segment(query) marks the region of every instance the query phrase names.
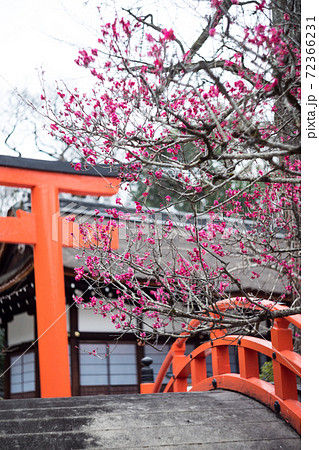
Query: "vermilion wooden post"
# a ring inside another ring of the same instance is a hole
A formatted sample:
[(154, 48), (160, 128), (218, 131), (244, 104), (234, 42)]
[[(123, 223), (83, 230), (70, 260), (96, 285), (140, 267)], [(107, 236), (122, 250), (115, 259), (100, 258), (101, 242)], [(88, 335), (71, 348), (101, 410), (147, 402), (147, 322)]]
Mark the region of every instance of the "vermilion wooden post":
[(276, 352), (293, 351), (292, 329), (288, 328), (289, 324), (288, 320), (284, 319), (275, 319), (273, 328), (271, 330), (271, 339), (274, 351), (273, 356), (273, 370), (274, 378), (275, 392), (282, 400), (290, 399), (297, 400), (298, 398), (296, 375), (293, 372), (283, 365), (276, 361)]
[(191, 364), (191, 371), (192, 385), (194, 386), (206, 378), (207, 378), (206, 357), (203, 356), (192, 359)]
[[(212, 364), (213, 376), (220, 375), (225, 373), (229, 373), (231, 372), (228, 346), (213, 346), (212, 349)], [(217, 330), (211, 332), (212, 345), (214, 344), (214, 339), (222, 338), (226, 334), (224, 330)]]
[(249, 349), (239, 346), (238, 347), (238, 357), (240, 376), (244, 378), (248, 378), (253, 377), (259, 378), (259, 370), (258, 353), (254, 350)]
[[(15, 243), (25, 243), (34, 245), (34, 262), (39, 358), (40, 383), (41, 397), (67, 397), (71, 395), (67, 331), (65, 309), (65, 294), (62, 249), (62, 245), (72, 245), (72, 242), (63, 242), (63, 236), (53, 228), (54, 223), (59, 223), (59, 192), (66, 192), (81, 195), (95, 195), (110, 196), (115, 194), (119, 187), (119, 180), (105, 176), (97, 171), (94, 176), (72, 173), (68, 164), (61, 169), (61, 165), (54, 162), (30, 160), (17, 158), (2, 158), (0, 160), (0, 185), (23, 187), (31, 189), (32, 213), (19, 212), (16, 218), (10, 217), (0, 217), (0, 242)], [(118, 244), (118, 236), (112, 246)], [(33, 169), (26, 168), (29, 164)]]
[[(71, 395), (68, 349), (67, 327), (65, 311), (65, 293), (63, 263), (61, 242), (52, 240), (52, 222), (51, 218), (59, 209), (58, 192), (56, 186), (42, 185), (32, 188), (32, 209), (35, 213), (37, 235), (37, 239), (34, 249), (34, 263), (36, 302), (38, 337), (40, 381), (42, 397), (54, 397), (58, 394), (64, 397)], [(53, 359), (55, 365), (52, 367)]]
[(219, 347), (213, 347), (212, 350), (212, 362), (213, 376), (221, 375), (222, 374), (231, 372), (230, 366), (229, 353), (228, 346), (221, 346)]
[(185, 372), (180, 373), (178, 377), (176, 376), (184, 365), (185, 362), (187, 358), (184, 353), (185, 353), (185, 343), (181, 345), (183, 346), (177, 346), (177, 344), (175, 348), (174, 357), (172, 363), (173, 377), (175, 377), (176, 375), (175, 381), (173, 385), (173, 392), (186, 392), (187, 390), (187, 376)]
[(140, 386), (140, 393), (142, 394), (146, 394), (153, 393), (154, 385), (154, 383), (141, 383)]

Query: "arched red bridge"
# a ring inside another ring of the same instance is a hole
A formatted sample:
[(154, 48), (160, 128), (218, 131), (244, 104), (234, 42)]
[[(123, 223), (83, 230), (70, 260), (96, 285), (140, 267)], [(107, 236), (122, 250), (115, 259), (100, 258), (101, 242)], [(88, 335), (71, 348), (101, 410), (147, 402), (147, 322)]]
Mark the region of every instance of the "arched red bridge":
[[(271, 341), (256, 337), (232, 335), (226, 335), (222, 332), (211, 333), (211, 340), (200, 345), (190, 355), (185, 355), (187, 332), (182, 334), (173, 344), (162, 365), (154, 383), (147, 383), (141, 384), (141, 393), (159, 393), (168, 370), (171, 365), (173, 374), (163, 392), (208, 391), (218, 389), (225, 389), (239, 392), (256, 399), (276, 412), (300, 434), (301, 430), (301, 404), (298, 399), (297, 382), (296, 376), (301, 377), (301, 356), (293, 351), (293, 342), (292, 331), (288, 325), (292, 324), (301, 330), (301, 314), (275, 319), (271, 331)], [(264, 381), (259, 378), (259, 371), (258, 352), (272, 359), (274, 383)], [(219, 312), (240, 307), (250, 308), (255, 307), (243, 299), (236, 299), (218, 302)], [(229, 346), (237, 346), (238, 354), (239, 373), (231, 373), (229, 354)], [(268, 301), (262, 301), (261, 305), (266, 306), (271, 310), (284, 310), (285, 306), (275, 304)], [(206, 359), (210, 354), (212, 358), (212, 370), (213, 376), (208, 377)], [(195, 329), (200, 323), (195, 320), (190, 323), (189, 328)], [(187, 379), (191, 374), (191, 387), (189, 387)]]

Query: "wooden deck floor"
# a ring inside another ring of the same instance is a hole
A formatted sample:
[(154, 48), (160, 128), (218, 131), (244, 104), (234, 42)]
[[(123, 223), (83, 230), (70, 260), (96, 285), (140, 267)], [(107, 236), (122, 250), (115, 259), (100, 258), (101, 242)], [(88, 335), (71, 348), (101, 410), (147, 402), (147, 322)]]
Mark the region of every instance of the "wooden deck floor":
[(300, 449), (300, 436), (272, 411), (254, 400), (238, 393), (228, 391), (218, 390), (209, 392), (165, 394), (76, 397), (65, 399), (43, 399), (5, 400), (0, 402), (0, 448), (7, 450), (14, 449), (47, 450), (91, 449), (95, 448), (108, 449), (145, 449), (204, 450), (208, 449), (225, 450), (250, 449), (254, 450), (277, 449)]

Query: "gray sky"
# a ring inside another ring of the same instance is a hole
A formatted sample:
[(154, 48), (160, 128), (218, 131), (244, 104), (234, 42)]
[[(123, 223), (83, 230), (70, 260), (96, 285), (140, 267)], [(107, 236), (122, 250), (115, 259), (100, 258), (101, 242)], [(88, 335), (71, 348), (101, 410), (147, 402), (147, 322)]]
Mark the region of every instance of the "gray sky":
[[(64, 80), (69, 84), (76, 84), (83, 88), (91, 77), (88, 72), (80, 68), (74, 63), (79, 47), (96, 45), (96, 29), (99, 24), (99, 18), (96, 6), (98, 0), (90, 0), (89, 5), (85, 6), (81, 0), (0, 0), (0, 32), (1, 52), (0, 75), (0, 93), (2, 101), (0, 103), (0, 133), (5, 128), (5, 138), (10, 130), (10, 110), (8, 104), (13, 98), (15, 89), (24, 95), (29, 93), (35, 99), (40, 98), (41, 90), (39, 75), (43, 69), (46, 83), (53, 92), (55, 88), (55, 81)], [(39, 153), (35, 147), (29, 132), (26, 128), (28, 124), (24, 123), (18, 127), (21, 137), (17, 138), (15, 132), (14, 141), (24, 143), (18, 147), (24, 157), (46, 157), (43, 153)], [(0, 154), (17, 155), (6, 146), (1, 138)], [(3, 115), (8, 119), (3, 123)], [(13, 117), (16, 112), (12, 110)]]
[[(0, 134), (6, 128), (1, 141), (0, 154), (17, 155), (2, 143), (11, 129), (7, 119), (6, 125), (1, 125), (3, 115), (7, 117), (15, 113), (15, 106), (8, 107), (7, 103), (15, 89), (24, 96), (29, 93), (35, 99), (39, 98), (41, 94), (39, 75), (43, 70), (46, 83), (53, 93), (55, 89), (55, 81), (63, 80), (69, 85), (74, 85), (86, 90), (92, 86), (92, 77), (88, 71), (77, 66), (74, 61), (77, 57), (79, 48), (88, 47), (96, 47), (100, 23), (97, 7), (100, 3), (104, 3), (103, 18), (105, 22), (113, 21), (114, 11), (133, 6), (142, 5), (144, 11), (152, 12), (155, 21), (168, 28), (172, 27), (179, 35), (183, 35), (192, 40), (197, 33), (194, 19), (201, 16), (197, 0), (181, 0), (176, 4), (170, 0), (105, 0), (101, 2), (96, 0), (31, 0), (0, 0), (0, 40), (2, 44), (0, 70), (0, 93), (2, 100), (0, 104)], [(18, 127), (23, 144), (18, 147), (24, 157), (47, 158), (44, 154), (38, 152), (26, 128), (27, 124)], [(9, 143), (14, 143), (12, 135)], [(202, 2), (203, 6), (207, 7), (206, 2)]]
[(27, 87), (31, 91), (35, 91), (39, 88), (37, 70), (41, 65), (46, 72), (46, 77), (50, 80), (70, 78), (83, 78), (84, 74), (73, 62), (77, 55), (78, 46), (92, 44), (96, 41), (94, 27), (98, 22), (98, 16), (95, 6), (96, 2), (91, 0), (90, 5), (86, 6), (79, 0), (0, 0), (0, 38), (2, 45), (1, 51), (0, 78), (0, 93), (16, 87), (20, 89)]
[[(97, 10), (98, 0), (36, 0), (0, 0), (0, 42), (2, 42), (0, 72), (0, 93), (15, 87), (22, 89), (26, 87), (31, 90), (36, 90), (38, 86), (38, 77), (36, 69), (42, 66), (46, 72), (47, 80), (64, 79), (82, 79), (86, 76), (84, 71), (75, 65), (74, 60), (77, 56), (77, 48), (84, 46), (96, 46), (97, 33), (100, 22)], [(162, 10), (166, 12), (161, 18), (163, 23), (173, 25), (182, 24), (183, 30), (188, 29), (190, 36), (194, 30), (194, 18), (199, 12), (187, 5), (194, 6), (195, 1), (182, 0), (179, 8), (172, 8), (173, 2), (166, 0), (159, 2), (155, 0), (145, 0), (139, 2), (156, 16)], [(126, 0), (111, 0), (102, 2), (108, 5), (109, 14), (102, 14), (106, 21), (112, 20), (111, 14), (114, 10), (114, 4), (118, 10), (122, 6), (126, 7), (130, 4), (136, 6), (139, 1)], [(182, 15), (183, 21), (179, 21)]]

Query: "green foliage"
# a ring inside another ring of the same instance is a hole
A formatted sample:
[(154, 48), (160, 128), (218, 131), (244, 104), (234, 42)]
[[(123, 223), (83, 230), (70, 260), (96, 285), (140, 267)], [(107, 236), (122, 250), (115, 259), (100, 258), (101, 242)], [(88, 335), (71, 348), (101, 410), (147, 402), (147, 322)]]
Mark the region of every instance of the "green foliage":
[[(223, 171), (218, 162), (214, 160), (206, 163), (206, 171), (212, 176), (211, 180), (214, 186), (204, 186), (200, 191), (192, 190), (187, 192), (187, 183), (183, 182), (176, 174), (173, 169), (163, 168), (162, 176), (154, 183), (146, 182), (149, 178), (150, 171), (154, 173), (157, 169), (156, 164), (153, 167), (149, 166), (141, 172), (141, 178), (131, 185), (131, 193), (133, 198), (141, 203), (148, 208), (160, 208), (167, 206), (166, 196), (170, 198), (169, 202), (177, 211), (187, 213), (194, 213), (209, 212), (216, 202), (223, 203), (229, 199), (228, 190), (239, 190), (246, 189), (247, 192), (253, 191), (255, 186), (246, 187), (250, 184), (246, 181), (232, 180), (225, 183), (222, 174), (221, 179), (218, 174)], [(192, 143), (187, 143), (179, 146), (179, 150), (176, 157), (179, 162), (187, 163), (191, 165), (193, 160), (200, 157), (201, 151)], [(189, 178), (189, 183), (198, 183), (201, 177), (201, 174), (196, 167), (184, 174)], [(243, 199), (240, 195), (237, 200), (245, 212), (246, 207)], [(155, 155), (154, 162), (161, 163), (158, 159), (158, 155)], [(217, 188), (220, 184), (222, 188)], [(232, 173), (227, 175), (231, 177)], [(165, 156), (169, 157), (169, 153)]]
[[(163, 178), (150, 186), (146, 186), (143, 182), (138, 181), (131, 185), (131, 192), (134, 199), (142, 203), (148, 208), (160, 208), (167, 205), (165, 197), (170, 196), (170, 204), (174, 206), (177, 211), (186, 213), (193, 212), (195, 208), (197, 213), (210, 211), (217, 200), (220, 204), (224, 202), (230, 197), (226, 194), (228, 189), (235, 190), (245, 189), (247, 182), (239, 181), (235, 181), (224, 184), (224, 189), (213, 193), (209, 193), (209, 188), (204, 189), (199, 193), (186, 194), (184, 185), (177, 180), (164, 175)], [(243, 213), (247, 209), (243, 199), (240, 195), (236, 200), (240, 203)], [(254, 185), (246, 190), (246, 192), (250, 192), (254, 190)], [(144, 192), (147, 192), (147, 198), (142, 197)], [(228, 205), (231, 209), (231, 204)]]
[(272, 382), (274, 381), (273, 372), (273, 368), (272, 361), (268, 361), (264, 363), (261, 369), (260, 379), (261, 379), (268, 382)]
[[(192, 212), (192, 202), (183, 200), (183, 189), (181, 184), (176, 181), (171, 179), (165, 178), (162, 182), (157, 185), (153, 184), (153, 185), (146, 188), (145, 184), (141, 182), (136, 182), (136, 183), (132, 190), (133, 196), (137, 201), (143, 202), (143, 192), (147, 192), (148, 194), (147, 198), (144, 202), (145, 206), (149, 208), (160, 208), (166, 205), (165, 197), (167, 196), (171, 197), (171, 203), (173, 203), (175, 207), (178, 211), (188, 212)], [(197, 203), (194, 197), (193, 202), (198, 204), (198, 196), (197, 199)]]

